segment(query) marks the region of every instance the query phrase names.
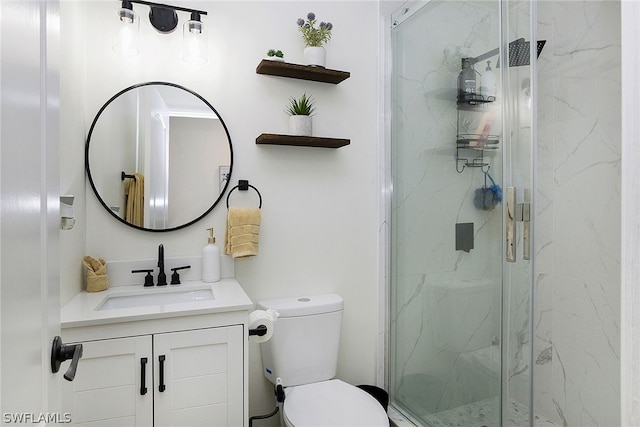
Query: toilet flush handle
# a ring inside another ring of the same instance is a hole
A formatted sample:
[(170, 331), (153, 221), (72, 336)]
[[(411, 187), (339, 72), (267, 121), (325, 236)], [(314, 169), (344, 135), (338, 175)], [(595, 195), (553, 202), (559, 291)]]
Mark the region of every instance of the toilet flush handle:
[(285, 397), (284, 388), (282, 384), (282, 380), (279, 376), (276, 380), (276, 385), (275, 390), (276, 400), (278, 403), (282, 403), (285, 401)]

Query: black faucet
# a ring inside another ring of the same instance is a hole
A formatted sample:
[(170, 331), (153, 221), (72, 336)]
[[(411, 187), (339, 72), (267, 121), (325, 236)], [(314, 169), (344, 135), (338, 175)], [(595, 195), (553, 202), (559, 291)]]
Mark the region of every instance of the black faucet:
[(163, 244), (159, 244), (158, 255), (158, 265), (159, 271), (158, 275), (157, 286), (163, 286), (167, 285), (166, 275), (164, 271), (164, 251)]

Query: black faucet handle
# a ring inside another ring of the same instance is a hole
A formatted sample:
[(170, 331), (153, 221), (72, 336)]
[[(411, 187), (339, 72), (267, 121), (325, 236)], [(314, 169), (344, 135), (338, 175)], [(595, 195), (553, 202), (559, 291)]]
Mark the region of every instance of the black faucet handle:
[(145, 287), (154, 286), (152, 273), (152, 269), (144, 269), (140, 270), (133, 270), (130, 272), (135, 273), (146, 273), (144, 285)]
[(178, 270), (186, 269), (192, 267), (189, 265), (180, 267), (173, 268), (171, 269), (172, 273), (171, 280), (170, 284), (172, 285), (181, 284), (179, 275)]

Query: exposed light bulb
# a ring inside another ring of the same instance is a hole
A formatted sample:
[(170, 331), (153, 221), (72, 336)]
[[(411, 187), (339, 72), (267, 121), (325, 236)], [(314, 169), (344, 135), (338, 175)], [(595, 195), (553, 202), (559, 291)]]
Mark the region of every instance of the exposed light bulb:
[(114, 51), (123, 56), (135, 56), (139, 54), (138, 46), (139, 30), (139, 17), (133, 10), (126, 8), (121, 8), (118, 12), (119, 19), (114, 23), (112, 46)]
[(118, 13), (121, 21), (125, 23), (130, 23), (128, 24), (134, 23), (136, 16), (136, 15), (132, 10), (124, 8), (121, 8)]
[(193, 19), (194, 15), (192, 14), (192, 20), (186, 22), (183, 27), (183, 58), (185, 62), (199, 64), (204, 64), (208, 62), (208, 36), (205, 25), (201, 21)]
[(188, 28), (189, 32), (196, 34), (201, 34), (202, 32), (202, 23), (199, 21), (188, 21)]

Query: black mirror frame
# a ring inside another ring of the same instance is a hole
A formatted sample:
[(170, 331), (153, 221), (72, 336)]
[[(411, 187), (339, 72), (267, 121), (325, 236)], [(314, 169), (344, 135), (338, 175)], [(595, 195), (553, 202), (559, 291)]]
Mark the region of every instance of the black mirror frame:
[[(139, 230), (153, 232), (165, 232), (178, 230), (189, 226), (199, 221), (211, 212), (218, 204), (229, 187), (233, 170), (233, 162), (234, 158), (232, 141), (227, 126), (218, 112), (207, 100), (197, 93), (180, 85), (174, 83), (158, 81), (151, 81), (130, 86), (117, 93), (108, 100), (100, 109), (96, 115), (91, 125), (87, 138), (85, 146), (85, 167), (86, 173), (93, 191), (101, 205), (105, 208), (108, 213), (122, 223), (128, 226)], [(184, 224), (175, 227), (163, 229), (154, 229), (137, 226), (126, 221), (112, 211), (99, 194), (90, 172), (89, 159), (89, 152), (91, 137), (97, 122), (104, 110), (116, 99), (121, 95), (128, 91), (142, 87), (153, 85), (161, 85), (174, 87), (188, 92), (196, 97), (206, 104), (218, 117), (227, 137), (229, 143), (230, 155), (229, 174), (224, 187), (218, 197), (206, 211), (196, 218)]]

